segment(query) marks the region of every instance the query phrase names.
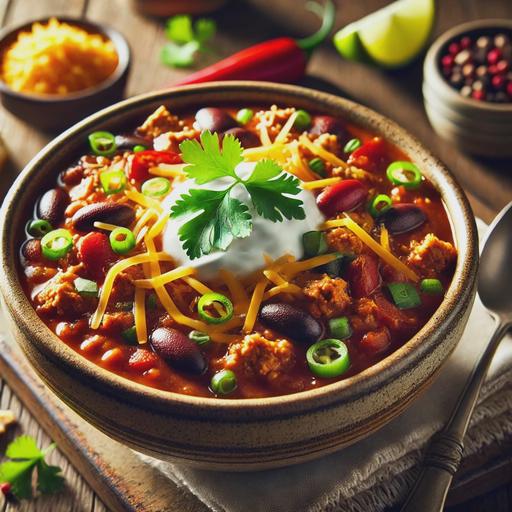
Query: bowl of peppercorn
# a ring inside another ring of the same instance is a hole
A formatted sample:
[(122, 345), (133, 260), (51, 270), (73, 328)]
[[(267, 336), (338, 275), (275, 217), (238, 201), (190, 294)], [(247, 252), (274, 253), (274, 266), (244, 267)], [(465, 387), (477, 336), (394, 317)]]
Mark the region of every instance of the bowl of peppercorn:
[(439, 135), (457, 145), (463, 150), (477, 155), (502, 158), (512, 156), (512, 20), (498, 19), (490, 19), (471, 22), (456, 26), (439, 37), (431, 47), (426, 56), (424, 65), (423, 94), (425, 109), (432, 126)]

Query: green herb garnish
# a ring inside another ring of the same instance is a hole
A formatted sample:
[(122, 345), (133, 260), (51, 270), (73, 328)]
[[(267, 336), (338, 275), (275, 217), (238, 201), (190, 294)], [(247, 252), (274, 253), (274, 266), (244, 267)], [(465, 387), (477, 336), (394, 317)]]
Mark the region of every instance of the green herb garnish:
[(243, 186), (250, 196), (253, 207), (259, 215), (274, 222), (279, 222), (285, 219), (305, 219), (302, 200), (291, 197), (300, 193), (299, 179), (283, 171), (274, 160), (262, 160), (257, 163), (250, 177), (246, 180), (241, 179), (235, 172), (235, 167), (243, 161), (242, 148), (239, 141), (231, 135), (224, 136), (221, 148), (217, 134), (206, 131), (201, 134), (201, 144), (195, 140), (187, 140), (180, 144), (183, 161), (188, 164), (183, 171), (200, 185), (221, 178), (231, 178), (232, 182), (223, 190), (190, 189), (188, 194), (183, 194), (171, 208), (171, 217), (175, 218), (193, 213), (201, 212), (180, 227), (178, 233), (184, 249), (190, 258), (194, 259), (210, 253), (214, 250), (225, 250), (235, 238), (247, 238), (252, 230), (252, 215), (247, 204), (231, 196), (231, 192), (235, 186)]
[(61, 489), (64, 483), (64, 479), (61, 473), (61, 468), (57, 466), (52, 466), (47, 464), (44, 459), (56, 445), (52, 443), (49, 447), (42, 451), (38, 449), (35, 439), (30, 436), (25, 435), (17, 438), (8, 445), (5, 455), (10, 459), (0, 465), (0, 482), (9, 482), (12, 487), (12, 491), (15, 496), (20, 499), (28, 499), (32, 498), (32, 475), (35, 467), (37, 470), (37, 489), (40, 493), (45, 494), (55, 493)]
[(166, 25), (165, 33), (169, 40), (162, 49), (161, 54), (161, 61), (165, 64), (172, 67), (189, 67), (193, 64), (196, 54), (200, 52), (204, 52), (208, 50), (206, 43), (213, 37), (216, 31), (216, 25), (214, 20), (202, 18), (198, 19), (193, 25), (192, 18), (188, 15), (179, 15), (168, 19)]

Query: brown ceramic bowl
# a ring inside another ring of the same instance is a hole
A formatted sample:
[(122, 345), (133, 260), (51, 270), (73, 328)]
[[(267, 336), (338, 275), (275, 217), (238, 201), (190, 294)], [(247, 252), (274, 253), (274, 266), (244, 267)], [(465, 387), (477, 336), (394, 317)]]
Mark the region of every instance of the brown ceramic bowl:
[[(474, 296), (478, 253), (474, 218), (464, 193), (448, 170), (415, 139), (393, 122), (362, 106), (341, 98), (300, 87), (253, 82), (226, 82), (184, 87), (139, 96), (108, 108), (84, 120), (61, 135), (40, 152), (24, 170), (11, 189), (2, 208), (0, 251), (3, 271), (0, 275), (0, 287), (13, 333), (34, 367), (53, 391), (81, 415), (105, 433), (137, 450), (162, 458), (211, 469), (250, 470), (289, 465), (324, 455), (356, 441), (381, 427), (407, 407), (430, 383), (459, 340), (469, 315)], [(41, 190), (53, 186), (58, 172), (84, 151), (86, 135), (92, 131), (103, 129), (115, 132), (135, 125), (162, 103), (172, 111), (224, 102), (235, 104), (281, 104), (338, 115), (386, 138), (410, 155), (440, 192), (450, 216), (459, 256), (453, 280), (440, 307), (418, 334), (390, 356), (360, 374), (320, 388), (286, 396), (261, 399), (217, 399), (186, 396), (141, 386), (96, 366), (62, 343), (41, 321), (26, 298), (18, 277), (18, 254), (26, 218)]]
[[(118, 101), (123, 97), (130, 66), (130, 49), (127, 41), (121, 33), (105, 25), (80, 19), (64, 17), (57, 17), (59, 21), (68, 23), (83, 29), (90, 33), (102, 35), (113, 42), (119, 59), (117, 67), (109, 77), (98, 85), (76, 92), (64, 95), (41, 95), (17, 92), (12, 89), (0, 79), (0, 99), (4, 107), (12, 113), (30, 124), (42, 130), (55, 133), (72, 125), (86, 116)], [(14, 28), (6, 28), (0, 32), (0, 57), (5, 49), (16, 40), (20, 31), (29, 31), (33, 23), (46, 23), (50, 18), (44, 18), (31, 21)]]

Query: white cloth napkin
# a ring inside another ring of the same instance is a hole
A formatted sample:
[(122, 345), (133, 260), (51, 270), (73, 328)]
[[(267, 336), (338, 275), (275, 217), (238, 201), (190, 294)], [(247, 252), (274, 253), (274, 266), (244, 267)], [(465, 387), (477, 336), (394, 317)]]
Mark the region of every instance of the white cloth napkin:
[[(411, 469), (420, 461), (420, 450), (436, 431), (444, 425), (465, 382), (478, 356), (488, 341), (493, 328), (493, 322), (477, 299), (464, 334), (458, 346), (430, 389), (407, 410), (383, 428), (366, 439), (322, 459), (287, 468), (251, 473), (233, 473), (205, 471), (159, 461), (146, 456), (141, 456), (175, 482), (185, 487), (215, 512), (294, 512), (298, 511), (323, 512), (339, 510), (354, 512), (370, 512), (379, 511), (400, 501), (416, 475)], [(508, 335), (499, 347), (465, 441), (465, 456), (501, 439), (512, 432), (512, 336)], [(479, 220), (480, 235), (485, 229), (485, 224)]]

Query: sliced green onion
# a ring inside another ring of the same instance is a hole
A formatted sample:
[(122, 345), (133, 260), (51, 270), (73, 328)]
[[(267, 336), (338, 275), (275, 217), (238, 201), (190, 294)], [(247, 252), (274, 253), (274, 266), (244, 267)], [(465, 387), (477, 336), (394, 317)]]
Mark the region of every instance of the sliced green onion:
[[(213, 292), (211, 293), (207, 293), (200, 298), (198, 304), (198, 313), (201, 318), (208, 323), (215, 324), (224, 323), (232, 318), (234, 310), (232, 302), (225, 296), (218, 293)], [(219, 316), (214, 316), (205, 309), (215, 303), (220, 304), (224, 310), (224, 313)]]
[(123, 170), (119, 169), (114, 169), (100, 173), (100, 180), (104, 193), (107, 195), (118, 193), (124, 190), (127, 181), (126, 176)]
[(333, 318), (329, 320), (329, 327), (331, 335), (338, 339), (344, 339), (349, 338), (352, 334), (352, 329), (350, 325), (348, 317), (342, 316), (344, 317)]
[(157, 307), (158, 302), (157, 297), (155, 293), (152, 293), (148, 296), (147, 301), (147, 307), (152, 310), (156, 309)]
[(378, 194), (372, 201), (369, 208), (369, 211), (372, 217), (376, 218), (391, 208), (392, 204), (392, 199), (388, 195), (384, 194)]
[(353, 138), (346, 143), (343, 150), (346, 154), (349, 154), (353, 152), (360, 147), (361, 147), (362, 143), (360, 139), (356, 138)]
[(71, 249), (73, 245), (73, 241), (71, 233), (65, 229), (56, 229), (46, 234), (41, 240), (42, 253), (45, 258), (55, 261), (65, 256)]
[(237, 122), (242, 125), (246, 125), (252, 118), (254, 114), (252, 110), (248, 108), (243, 108), (237, 112), (236, 117)]
[(210, 342), (210, 336), (206, 333), (200, 331), (194, 330), (188, 334), (189, 339), (190, 339), (199, 345), (204, 345)]
[(84, 296), (98, 297), (98, 287), (97, 282), (79, 277), (74, 280), (74, 284), (75, 288), (79, 295)]
[(135, 237), (133, 233), (129, 229), (122, 227), (118, 227), (111, 232), (109, 238), (110, 244), (112, 249), (115, 253), (123, 255), (129, 252), (135, 247), (136, 243)]
[(324, 339), (310, 346), (306, 354), (306, 358), (310, 371), (316, 376), (322, 378), (329, 378), (336, 377), (347, 371), (350, 366), (350, 360), (347, 346), (341, 341), (337, 339)]
[(210, 387), (213, 392), (218, 395), (225, 395), (230, 393), (234, 391), (237, 387), (237, 381), (236, 376), (234, 372), (230, 370), (221, 370), (214, 375), (211, 380)]
[(128, 343), (132, 345), (136, 345), (138, 342), (138, 340), (135, 326), (131, 326), (133, 327), (128, 328), (121, 333), (122, 338)]
[(420, 288), (421, 292), (431, 294), (439, 294), (443, 293), (444, 289), (442, 284), (440, 280), (432, 278), (427, 278), (422, 280), (420, 284)]
[(390, 292), (392, 296), (394, 302), (398, 308), (403, 309), (408, 309), (416, 307), (421, 304), (421, 300), (417, 291), (415, 287), (409, 283), (399, 282), (395, 282), (387, 285)]
[(96, 155), (103, 156), (107, 156), (111, 155), (116, 152), (117, 146), (115, 140), (115, 136), (111, 133), (107, 131), (96, 131), (98, 132), (91, 133), (88, 137), (89, 143), (92, 150)]
[(304, 257), (309, 258), (320, 255), (326, 253), (328, 249), (328, 245), (324, 233), (320, 231), (310, 231), (303, 234), (302, 243), (303, 241)]
[(314, 158), (308, 162), (308, 164), (311, 170), (317, 174), (323, 177), (325, 176), (325, 165), (323, 160), (322, 159), (317, 157), (318, 158)]
[(161, 177), (156, 177), (148, 180), (143, 183), (141, 189), (143, 194), (149, 197), (160, 197), (165, 195), (169, 191), (171, 186), (171, 182), (167, 178)]
[(395, 185), (402, 186), (407, 189), (416, 189), (421, 185), (422, 175), (419, 169), (414, 163), (407, 161), (395, 161), (388, 166), (386, 173), (388, 180)]
[(310, 115), (307, 111), (303, 110), (299, 110), (298, 109), (296, 118), (294, 122), (293, 127), (297, 130), (302, 131), (306, 129), (310, 126), (312, 120)]
[(133, 152), (137, 153), (138, 152), (145, 151), (147, 149), (146, 146), (142, 145), (135, 145), (133, 148)]
[(49, 222), (45, 220), (41, 219), (36, 219), (38, 220), (33, 220), (28, 223), (27, 227), (27, 231), (32, 237), (40, 238), (47, 234), (53, 230), (53, 228)]

